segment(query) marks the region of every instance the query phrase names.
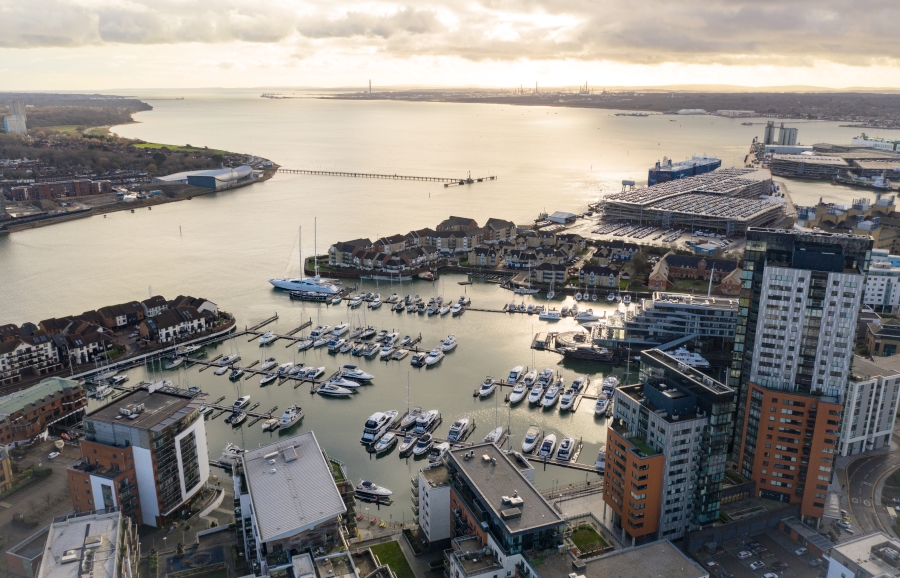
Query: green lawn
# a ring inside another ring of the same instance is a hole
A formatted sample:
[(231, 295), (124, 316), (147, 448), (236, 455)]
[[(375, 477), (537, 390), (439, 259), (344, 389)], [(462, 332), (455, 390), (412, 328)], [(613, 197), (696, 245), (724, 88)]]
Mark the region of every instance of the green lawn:
[(416, 578), (400, 546), (396, 541), (392, 541), (385, 543), (371, 546), (371, 551), (379, 559), (382, 564), (388, 565), (395, 575), (399, 578)]
[(77, 134), (80, 132), (78, 131), (79, 125), (60, 125), (56, 126), (45, 127), (43, 130), (55, 131), (70, 134)]
[(200, 152), (210, 154), (230, 154), (225, 151), (211, 149), (174, 145), (155, 143), (142, 143), (134, 145), (137, 149), (160, 149), (165, 147), (174, 152)]
[(588, 552), (602, 548), (608, 547), (608, 544), (598, 532), (588, 525), (582, 525), (575, 530), (571, 536), (571, 540), (581, 552)]

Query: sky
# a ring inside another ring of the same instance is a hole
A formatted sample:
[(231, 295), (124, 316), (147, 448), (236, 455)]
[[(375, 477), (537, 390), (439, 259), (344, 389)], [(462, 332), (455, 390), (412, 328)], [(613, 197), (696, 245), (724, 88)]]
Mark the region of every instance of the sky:
[(895, 24), (900, 21), (900, 1), (891, 0), (266, 0), (0, 0), (0, 90), (76, 90), (130, 88), (271, 87), (364, 87), (371, 78), (374, 88), (402, 85), (510, 87), (553, 86), (645, 86), (683, 84), (727, 84), (747, 86), (900, 87), (900, 48)]

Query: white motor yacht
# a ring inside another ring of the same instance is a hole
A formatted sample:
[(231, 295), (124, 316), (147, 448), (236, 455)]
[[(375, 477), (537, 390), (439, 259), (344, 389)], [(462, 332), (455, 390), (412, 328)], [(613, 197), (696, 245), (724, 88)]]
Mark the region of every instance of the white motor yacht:
[(544, 320), (553, 321), (557, 321), (563, 318), (562, 317), (559, 312), (555, 308), (551, 308), (550, 310), (544, 311), (539, 314), (539, 319)]
[(478, 391), (479, 397), (486, 397), (490, 395), (495, 391), (497, 387), (497, 383), (495, 379), (491, 376), (487, 376), (481, 385)]
[(616, 299), (616, 295), (613, 293), (609, 293), (606, 299), (608, 303), (614, 302)]
[(534, 385), (538, 374), (536, 369), (531, 369), (525, 374), (523, 378), (523, 382), (526, 387), (530, 387)]
[(433, 446), (428, 458), (430, 463), (437, 463), (441, 461), (446, 454), (450, 450), (451, 444), (448, 442), (443, 442)]
[(315, 328), (310, 332), (309, 337), (316, 340), (327, 335), (331, 330), (333, 326), (325, 324), (327, 325), (320, 325)]
[[(185, 359), (182, 357), (176, 357), (172, 359), (172, 360), (165, 364), (164, 368), (167, 370), (176, 369), (184, 363)], [(113, 375), (109, 377), (114, 377)]]
[(563, 393), (560, 398), (560, 410), (571, 410), (575, 402), (577, 397), (575, 389), (571, 387)]
[(575, 443), (575, 439), (571, 437), (565, 437), (560, 444), (556, 453), (556, 460), (564, 462), (568, 462), (571, 458), (574, 452), (576, 444)]
[(580, 312), (575, 316), (575, 320), (579, 322), (585, 322), (596, 321), (600, 319), (599, 315), (594, 314), (593, 309), (589, 309)]
[(406, 335), (400, 340), (398, 345), (402, 347), (409, 346), (412, 342), (412, 338), (408, 335)]
[(533, 404), (537, 404), (541, 402), (541, 399), (544, 393), (543, 387), (539, 384), (535, 384), (532, 388), (528, 397), (529, 403)]
[(380, 297), (381, 296), (376, 296), (372, 301), (369, 306), (372, 309), (376, 309), (380, 307), (383, 303)]
[(374, 380), (373, 376), (362, 371), (356, 365), (344, 364), (339, 370), (341, 375), (346, 378), (355, 381), (367, 382)]
[(557, 402), (559, 398), (560, 394), (560, 386), (554, 384), (547, 389), (541, 401), (541, 405), (546, 408), (554, 406)]
[(391, 432), (386, 432), (376, 443), (373, 448), (376, 455), (389, 451), (392, 447), (398, 443), (399, 439), (395, 433)]
[(276, 371), (272, 371), (263, 376), (260, 381), (260, 385), (263, 386), (273, 382), (278, 378), (278, 374)]
[(601, 393), (598, 398), (595, 404), (595, 415), (601, 416), (605, 414), (608, 408), (609, 402), (608, 396), (604, 393)]
[(503, 434), (503, 427), (499, 426), (492, 430), (483, 438), (482, 443), (497, 443), (501, 438)]
[(278, 364), (277, 360), (273, 357), (267, 359), (261, 364), (260, 369), (262, 371), (267, 371), (277, 366)]
[(363, 385), (359, 382), (346, 379), (338, 374), (327, 380), (325, 383), (339, 387), (354, 390), (362, 386)]
[(363, 331), (361, 335), (361, 339), (369, 339), (376, 335), (376, 329), (371, 326), (367, 326)]
[(390, 344), (396, 346), (396, 342), (400, 335), (396, 332), (392, 332), (387, 334), (383, 340), (385, 345)]
[(381, 348), (380, 353), (380, 359), (390, 358), (392, 356), (396, 349), (393, 345), (388, 343)]
[(289, 374), (293, 367), (293, 362), (287, 362), (282, 364), (278, 366), (277, 373), (280, 378)]
[(316, 379), (322, 375), (325, 371), (325, 366), (319, 367), (309, 367), (307, 368), (304, 376), (308, 379)]
[(443, 359), (445, 355), (443, 351), (438, 348), (434, 348), (428, 355), (425, 360), (425, 366), (432, 366), (438, 363)]
[(238, 367), (233, 370), (229, 376), (230, 381), (236, 381), (238, 380), (243, 376), (244, 372), (243, 368)]
[(388, 334), (388, 330), (380, 330), (375, 336), (374, 340), (377, 342), (380, 342), (384, 340)]
[(627, 294), (623, 296), (622, 302), (627, 306), (631, 303), (631, 295), (629, 294)]
[(334, 327), (331, 333), (334, 336), (341, 336), (349, 331), (349, 323), (340, 323)]
[(509, 401), (510, 404), (518, 403), (519, 402), (526, 397), (528, 390), (524, 383), (518, 383), (514, 388), (510, 394)]
[(346, 340), (342, 338), (334, 337), (328, 342), (328, 346), (327, 348), (330, 353), (335, 353), (339, 352), (342, 347), (346, 344)]
[(356, 496), (363, 499), (376, 500), (388, 498), (392, 493), (392, 491), (386, 488), (377, 485), (371, 482), (361, 480), (359, 485), (356, 486), (355, 490)]
[(582, 376), (573, 380), (571, 384), (571, 388), (576, 392), (574, 393), (580, 393), (585, 387), (588, 382), (586, 377)]
[(414, 446), (412, 451), (414, 455), (419, 456), (428, 453), (431, 449), (433, 445), (433, 439), (431, 434), (427, 433), (419, 438)]
[(300, 363), (293, 366), (288, 372), (288, 376), (293, 377), (297, 377), (304, 373), (307, 369), (303, 363)]
[(331, 299), (330, 303), (333, 305), (337, 305), (341, 303), (342, 299), (341, 295), (336, 295), (335, 297)]
[(264, 346), (270, 344), (279, 338), (275, 335), (274, 331), (267, 331), (259, 338), (258, 342), (260, 346)]
[(453, 423), (446, 438), (451, 442), (460, 442), (469, 429), (470, 418), (464, 417)]
[(371, 415), (367, 420), (364, 426), (364, 431), (360, 441), (364, 444), (371, 444), (376, 442), (388, 431), (395, 421), (398, 414), (398, 410), (391, 410), (384, 412), (377, 412)]
[(523, 366), (515, 366), (510, 372), (505, 381), (506, 385), (515, 385), (521, 380), (523, 376), (524, 370)]
[(619, 382), (615, 376), (609, 376), (604, 379), (600, 390), (608, 395), (612, 395)]
[(416, 421), (423, 412), (422, 407), (415, 407), (408, 411), (408, 412), (401, 420), (399, 427), (405, 431), (410, 429), (416, 425)]
[(297, 342), (297, 347), (298, 351), (304, 351), (312, 347), (314, 343), (314, 339), (306, 338)]
[(403, 455), (412, 450), (418, 440), (416, 436), (411, 433), (407, 433), (400, 445), (399, 450), (399, 454)]
[(398, 294), (396, 293), (392, 293), (386, 300), (386, 302), (391, 303), (397, 303), (400, 298)]
[(381, 348), (377, 342), (371, 342), (366, 345), (362, 351), (362, 356), (368, 358), (374, 357), (376, 355), (381, 351)]
[(287, 408), (282, 415), (278, 426), (284, 429), (289, 428), (302, 419), (304, 414), (301, 407), (293, 404), (291, 407)]
[(537, 456), (543, 458), (552, 458), (553, 456), (556, 445), (556, 441), (557, 439), (555, 434), (548, 434), (543, 440), (538, 451)]
[(191, 354), (203, 347), (199, 345), (181, 345), (176, 348), (176, 354), (180, 356), (185, 356)]
[(278, 418), (271, 418), (264, 421), (262, 425), (262, 431), (273, 431), (279, 428), (279, 423), (280, 423)]
[(528, 453), (532, 452), (536, 447), (541, 438), (541, 429), (536, 425), (531, 425), (528, 429), (522, 444), (523, 452)]
[(249, 404), (250, 400), (251, 399), (249, 395), (243, 395), (233, 402), (233, 409), (239, 409), (245, 407)]
[(459, 316), (464, 312), (465, 308), (460, 304), (458, 303), (453, 305), (451, 309), (452, 316)]
[(709, 362), (699, 354), (688, 351), (684, 346), (668, 354), (675, 359), (680, 362), (695, 368), (709, 368), (710, 366)]
[(405, 348), (400, 348), (395, 351), (391, 357), (392, 360), (401, 360), (409, 354), (409, 350)]
[(356, 392), (354, 390), (337, 386), (330, 383), (326, 383), (319, 387), (316, 393), (324, 396), (337, 397), (348, 396)]
[(230, 370), (230, 367), (226, 366), (221, 366), (223, 367), (220, 367), (214, 371), (214, 374), (218, 376), (224, 375), (226, 373)]
[(438, 410), (434, 409), (420, 414), (416, 420), (414, 429), (414, 433), (419, 434), (426, 433), (433, 425), (439, 414)]
[(606, 455), (605, 451), (601, 449), (598, 453), (598, 456), (595, 465), (596, 469), (601, 473), (605, 472)]
[(277, 288), (289, 291), (296, 291), (318, 293), (323, 293), (327, 295), (335, 295), (340, 293), (340, 288), (336, 283), (331, 280), (322, 279), (319, 275), (309, 278), (297, 278), (293, 279), (283, 278), (277, 278), (269, 279), (268, 282)]
[(544, 388), (549, 387), (549, 386), (553, 380), (554, 374), (553, 370), (548, 368), (544, 368), (540, 373), (537, 380), (536, 384)]
[(458, 344), (457, 340), (455, 336), (451, 334), (442, 342), (440, 347), (441, 351), (446, 352), (450, 352), (456, 348)]
[(445, 304), (446, 305), (443, 305), (439, 308), (438, 313), (441, 317), (451, 312), (451, 308), (450, 306)]
[(218, 365), (225, 366), (233, 363), (240, 360), (240, 355), (236, 354), (231, 355), (227, 355), (223, 357), (218, 361)]
[(316, 339), (313, 344), (315, 348), (321, 347), (328, 344), (333, 338), (329, 334), (325, 334), (320, 337)]

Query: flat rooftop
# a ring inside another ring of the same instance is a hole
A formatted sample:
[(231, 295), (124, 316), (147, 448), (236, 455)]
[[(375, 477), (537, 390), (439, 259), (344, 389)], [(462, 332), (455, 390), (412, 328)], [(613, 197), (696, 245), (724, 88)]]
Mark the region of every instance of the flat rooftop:
[(493, 553), (485, 553), (480, 540), (476, 537), (468, 537), (460, 539), (453, 540), (459, 549), (455, 551), (454, 555), (461, 566), (467, 575), (479, 575), (494, 570), (500, 569), (503, 567), (497, 558)]
[(244, 453), (241, 458), (245, 477), (261, 539), (266, 541), (293, 536), (334, 518), (347, 511), (332, 475), (331, 465), (327, 462), (313, 432), (309, 431)]
[[(710, 573), (683, 553), (668, 540), (664, 540), (624, 550), (619, 550), (587, 562), (583, 572), (576, 572), (587, 578), (706, 578)], [(569, 553), (547, 557), (537, 569), (542, 578), (568, 578), (571, 573), (575, 572), (572, 565), (573, 558)]]
[(783, 154), (777, 153), (772, 156), (773, 161), (795, 162), (808, 164), (812, 164), (832, 166), (849, 167), (849, 163), (843, 158), (836, 156), (808, 155), (802, 154)]
[[(161, 430), (196, 410), (200, 404), (194, 401), (191, 396), (174, 393), (168, 390), (158, 390), (151, 392), (144, 387), (117, 399), (86, 416), (85, 420), (95, 420), (135, 428), (149, 430)], [(120, 410), (132, 404), (139, 404), (144, 406), (143, 411), (134, 419), (130, 419), (122, 415)]]
[(664, 306), (668, 305), (673, 306), (677, 305), (689, 307), (708, 309), (719, 309), (736, 311), (738, 306), (738, 301), (737, 297), (731, 298), (718, 296), (714, 297), (698, 296), (677, 293), (653, 292), (653, 302), (654, 306), (660, 305)]
[(895, 355), (883, 357), (866, 358), (858, 355), (854, 355), (851, 367), (851, 380), (858, 381), (868, 380), (880, 376), (888, 377), (900, 374), (900, 355)]
[(897, 574), (897, 569), (872, 554), (872, 548), (886, 543), (895, 550), (900, 551), (900, 541), (881, 532), (877, 532), (836, 545), (832, 545), (831, 550), (832, 558), (837, 552), (873, 576), (878, 576), (885, 574), (893, 576)]
[[(448, 458), (479, 496), (480, 500), (491, 509), (494, 518), (504, 525), (510, 534), (514, 534), (561, 525), (564, 521), (539, 492), (532, 485), (510, 458), (492, 443), (488, 443), (451, 451)], [(518, 492), (518, 497), (524, 500), (520, 515), (516, 517), (504, 518), (502, 512), (515, 508), (502, 502), (502, 496), (513, 496), (514, 492)], [(470, 452), (474, 452), (474, 457), (467, 460), (463, 457)]]
[[(118, 538), (121, 522), (121, 513), (117, 511), (110, 513), (93, 513), (79, 515), (51, 524), (39, 572), (36, 578), (78, 578), (87, 573), (92, 578), (113, 578), (116, 573), (116, 563)], [(91, 565), (90, 571), (82, 571), (85, 564)]]
[(723, 197), (706, 193), (687, 193), (661, 200), (650, 204), (648, 208), (676, 213), (686, 213), (712, 217), (728, 218), (736, 220), (747, 219), (784, 207), (778, 200), (751, 199), (732, 197)]
[(422, 475), (425, 480), (432, 488), (441, 486), (447, 484), (450, 480), (450, 475), (446, 466), (441, 463), (441, 464), (429, 467), (421, 470)]
[[(861, 169), (869, 169), (891, 171), (896, 169), (896, 170), (900, 171), (900, 161), (896, 160), (858, 160), (854, 163)], [(889, 174), (888, 176), (893, 176)]]
[(604, 200), (644, 206), (672, 197), (680, 196), (686, 193), (703, 192), (719, 197), (739, 194), (744, 189), (761, 181), (771, 179), (771, 173), (765, 169), (731, 168), (722, 168), (702, 175), (669, 181), (650, 186), (617, 193), (606, 196)]

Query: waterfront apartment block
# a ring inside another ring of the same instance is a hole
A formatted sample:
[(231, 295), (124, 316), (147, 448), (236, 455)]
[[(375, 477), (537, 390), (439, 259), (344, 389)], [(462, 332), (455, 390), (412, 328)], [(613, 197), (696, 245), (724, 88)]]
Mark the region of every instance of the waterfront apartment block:
[(828, 571), (827, 578), (884, 578), (900, 574), (900, 540), (883, 532), (876, 532), (849, 540), (833, 546), (828, 554), (824, 557), (828, 562)]
[(10, 192), (11, 200), (21, 201), (48, 199), (70, 198), (113, 193), (112, 184), (107, 180), (94, 181), (89, 179), (77, 179), (65, 181), (32, 183), (28, 185), (11, 187)]
[(900, 256), (890, 255), (887, 249), (872, 249), (870, 267), (866, 279), (863, 301), (865, 305), (880, 313), (895, 314), (900, 310), (900, 265)]
[(452, 535), (452, 521), (450, 499), (451, 489), (449, 472), (447, 466), (442, 463), (438, 463), (419, 470), (417, 475), (413, 480), (412, 500), (414, 513), (417, 515), (420, 532), (429, 543), (450, 539)]
[(732, 431), (732, 418), (736, 394), (735, 390), (684, 364), (662, 351), (650, 350), (641, 353), (640, 384), (619, 387), (614, 394), (614, 424), (608, 429), (606, 483), (604, 487), (604, 500), (614, 511), (616, 524), (632, 542), (680, 538), (686, 530), (704, 526), (718, 521), (727, 454), (727, 444)]
[(243, 453), (234, 471), (235, 518), (242, 537), (244, 554), (257, 575), (281, 575), (291, 567), (296, 553), (309, 551), (330, 554), (346, 549), (344, 516), (353, 517), (346, 504), (344, 494), (349, 493), (352, 502), (353, 485), (346, 482), (347, 474), (342, 465), (329, 460), (319, 445), (311, 430)]
[(62, 361), (58, 347), (51, 337), (44, 332), (32, 326), (22, 330), (13, 325), (8, 325), (1, 328), (6, 332), (0, 332), (0, 386), (12, 384), (25, 379), (50, 374), (63, 368), (64, 357)]
[(857, 323), (872, 246), (870, 237), (796, 230), (751, 229), (748, 233), (740, 305), (730, 378), (741, 386), (732, 454), (740, 473), (756, 482), (759, 496), (801, 505), (801, 516), (814, 523), (824, 514), (825, 493), (833, 472), (833, 459), (837, 450), (843, 396), (849, 379)]
[(13, 446), (46, 438), (49, 428), (54, 425), (65, 426), (73, 425), (78, 422), (87, 404), (86, 393), (84, 389), (77, 381), (52, 377), (44, 380), (32, 387), (0, 398), (0, 445)]
[(539, 575), (530, 564), (526, 555), (528, 551), (538, 552), (557, 548), (565, 527), (565, 521), (534, 487), (515, 458), (503, 452), (493, 444), (480, 444), (450, 451), (445, 460), (450, 479), (450, 505), (452, 520), (452, 549), (445, 551), (445, 568), (449, 576), (457, 578), (488, 578), (518, 574), (524, 576)]
[(140, 547), (136, 526), (115, 507), (57, 518), (50, 524), (39, 569), (36, 578), (81, 578), (88, 576), (99, 578), (133, 578), (137, 576)]
[(855, 356), (853, 360), (849, 379), (843, 398), (843, 409), (838, 450), (841, 456), (853, 455), (886, 447), (889, 445), (895, 419), (900, 401), (900, 356), (867, 358)]
[(84, 436), (79, 440), (82, 459), (67, 470), (73, 508), (77, 513), (102, 508), (117, 507), (139, 524), (160, 527), (182, 513), (187, 504), (199, 493), (209, 478), (209, 469), (205, 421), (198, 411), (200, 404), (186, 391), (165, 386), (159, 383), (143, 386), (85, 416), (83, 422)]
[(627, 316), (611, 316), (601, 334), (600, 344), (609, 347), (617, 347), (624, 342), (637, 349), (652, 348), (687, 338), (707, 342), (712, 349), (723, 350), (734, 341), (738, 310), (738, 298), (694, 296), (678, 293), (654, 292), (651, 299), (641, 299)]

